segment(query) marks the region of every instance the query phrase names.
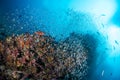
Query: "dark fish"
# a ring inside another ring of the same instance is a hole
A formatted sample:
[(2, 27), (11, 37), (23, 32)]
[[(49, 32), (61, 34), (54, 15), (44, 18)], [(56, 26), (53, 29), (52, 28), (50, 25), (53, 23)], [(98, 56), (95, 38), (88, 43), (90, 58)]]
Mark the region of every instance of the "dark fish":
[(107, 41), (108, 39), (108, 34), (106, 37)]
[(118, 46), (120, 44), (115, 40), (115, 42)]
[(105, 50), (110, 50), (107, 48), (105, 48)]
[(23, 15), (19, 15), (19, 18), (23, 17), (21, 16)]
[(75, 32), (70, 33), (71, 36), (74, 36), (75, 34)]
[(103, 28), (104, 28), (104, 24), (101, 24)]
[(107, 16), (105, 14), (101, 14), (101, 16)]
[(3, 33), (5, 32), (0, 32), (0, 35), (7, 37), (7, 34)]
[(115, 46), (113, 46), (114, 51), (115, 50)]
[(63, 37), (63, 34), (60, 35)]
[(98, 35), (101, 35), (99, 34), (101, 33), (97, 32)]
[(112, 73), (109, 74), (112, 76)]

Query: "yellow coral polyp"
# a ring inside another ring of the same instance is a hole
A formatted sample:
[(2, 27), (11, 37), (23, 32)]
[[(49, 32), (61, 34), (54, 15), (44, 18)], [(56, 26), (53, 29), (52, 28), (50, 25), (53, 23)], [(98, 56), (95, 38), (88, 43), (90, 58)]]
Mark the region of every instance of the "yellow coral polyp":
[(21, 64), (18, 60), (17, 62), (17, 67), (20, 67), (21, 65)]

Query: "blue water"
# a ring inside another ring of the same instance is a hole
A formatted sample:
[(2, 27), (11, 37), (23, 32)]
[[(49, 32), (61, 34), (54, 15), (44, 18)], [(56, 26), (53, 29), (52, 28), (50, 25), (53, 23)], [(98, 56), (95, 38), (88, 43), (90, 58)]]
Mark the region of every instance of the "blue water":
[[(95, 57), (96, 57), (93, 62), (94, 63), (89, 63), (92, 65), (88, 74), (90, 75), (88, 79), (86, 80), (120, 80), (120, 35), (119, 37), (120, 31), (120, 14), (119, 16), (120, 12), (119, 0), (105, 0), (107, 1), (101, 0), (83, 0), (85, 1), (79, 0), (60, 0), (62, 1), (56, 0), (8, 0), (0, 0), (0, 23), (1, 27), (0, 28), (0, 32), (4, 32), (6, 35), (19, 34), (27, 32), (33, 33), (34, 31), (41, 30), (52, 36), (57, 40), (63, 39), (70, 35), (68, 34), (72, 32), (73, 32), (85, 34), (89, 34), (96, 37), (98, 41), (98, 45), (96, 51)], [(0, 38), (2, 38), (5, 36), (1, 36)]]

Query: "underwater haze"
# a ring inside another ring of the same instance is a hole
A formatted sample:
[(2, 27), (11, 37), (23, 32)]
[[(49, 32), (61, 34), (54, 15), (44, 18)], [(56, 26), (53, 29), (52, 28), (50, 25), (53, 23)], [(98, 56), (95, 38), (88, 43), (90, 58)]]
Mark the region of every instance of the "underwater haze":
[[(91, 35), (84, 39), (85, 38), (81, 39), (85, 42), (84, 48), (90, 49), (90, 52), (88, 52), (88, 70), (87, 75), (82, 78), (75, 79), (75, 80), (120, 80), (120, 1), (118, 0), (0, 0), (0, 40), (4, 40), (8, 37), (14, 35), (12, 34), (19, 35), (28, 32), (32, 34), (37, 31), (41, 31), (51, 36), (56, 40), (54, 41), (62, 41), (69, 37), (71, 33), (74, 33), (82, 35)], [(74, 80), (73, 78), (69, 80)], [(89, 46), (89, 48), (87, 47), (85, 46)], [(56, 80), (58, 79), (54, 79), (52, 80)]]

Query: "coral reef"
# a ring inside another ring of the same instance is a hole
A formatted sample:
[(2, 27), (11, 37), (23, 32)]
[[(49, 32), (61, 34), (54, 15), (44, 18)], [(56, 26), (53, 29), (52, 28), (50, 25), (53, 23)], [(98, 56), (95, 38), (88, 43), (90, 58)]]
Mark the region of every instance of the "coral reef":
[(39, 31), (32, 34), (27, 33), (19, 35), (15, 35), (8, 37), (7, 37), (5, 41), (0, 41), (0, 80), (82, 80), (85, 75), (86, 77), (88, 69), (87, 62), (88, 57), (87, 54), (88, 51), (82, 46), (82, 36), (78, 34), (72, 33), (69, 37), (62, 41), (58, 41), (58, 42), (52, 37), (48, 35), (45, 35), (45, 33)]

